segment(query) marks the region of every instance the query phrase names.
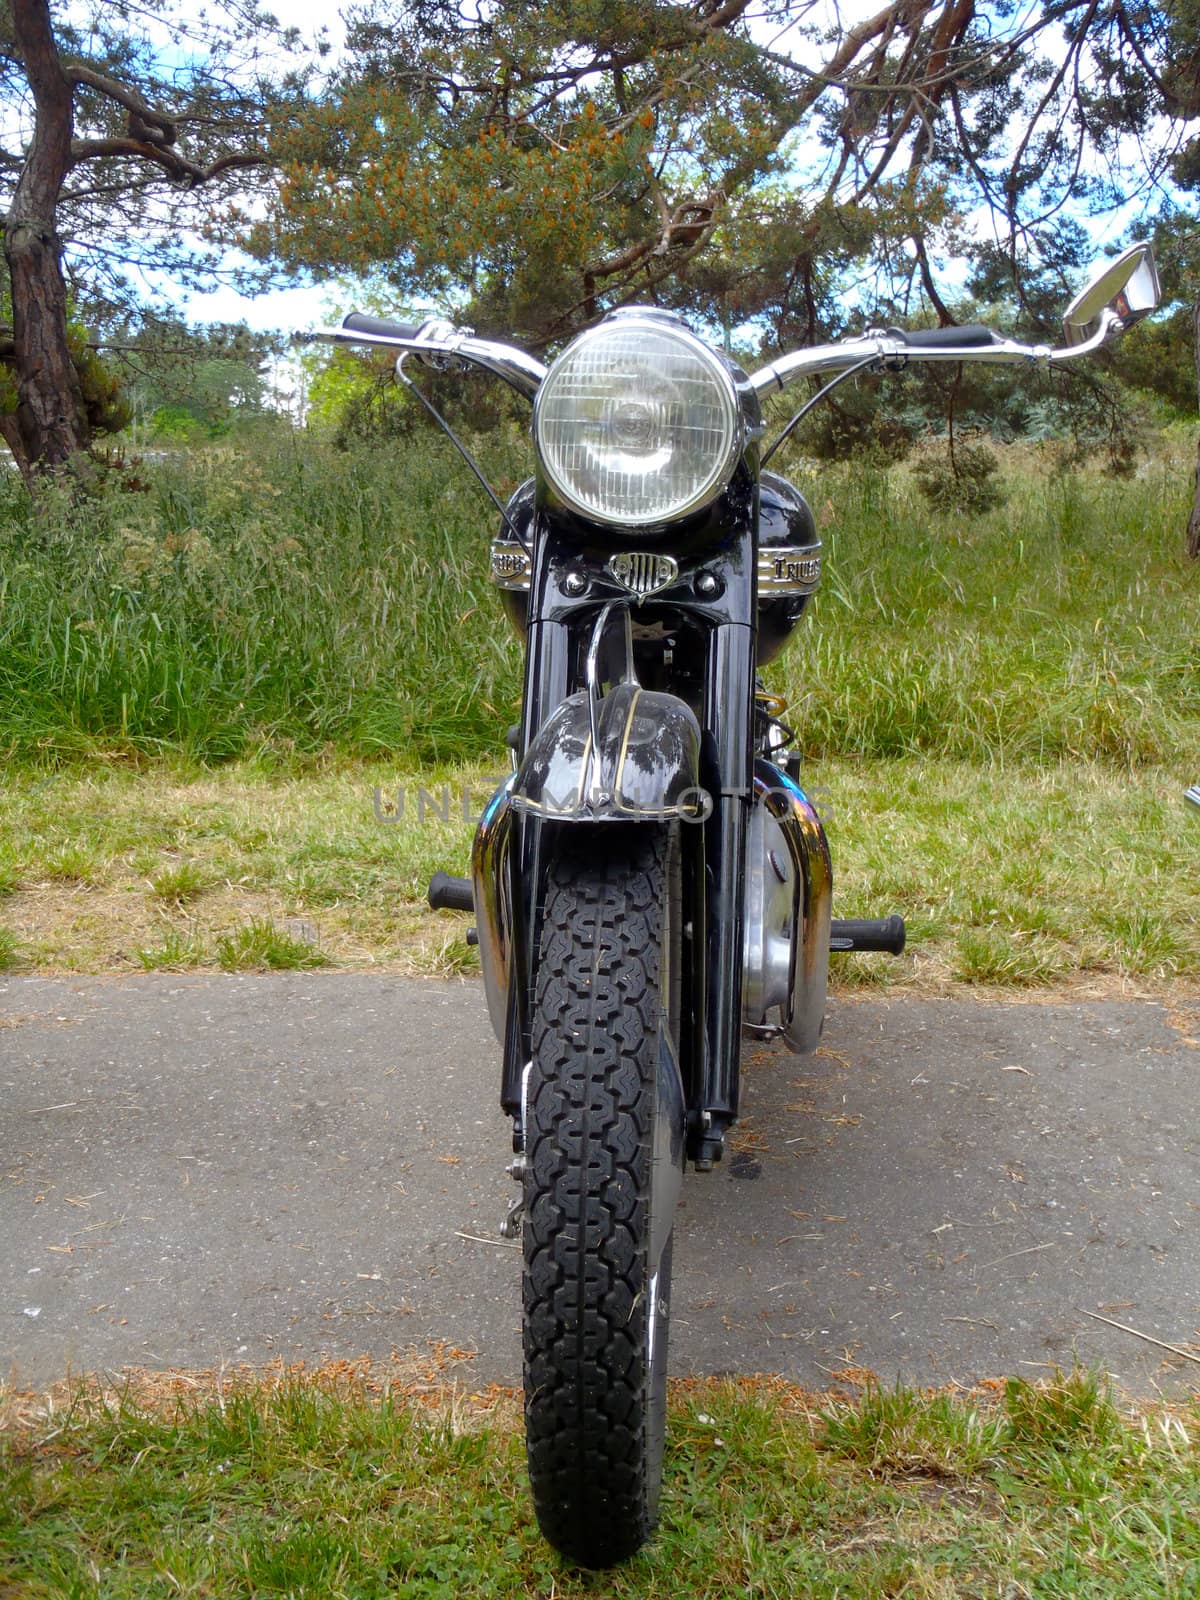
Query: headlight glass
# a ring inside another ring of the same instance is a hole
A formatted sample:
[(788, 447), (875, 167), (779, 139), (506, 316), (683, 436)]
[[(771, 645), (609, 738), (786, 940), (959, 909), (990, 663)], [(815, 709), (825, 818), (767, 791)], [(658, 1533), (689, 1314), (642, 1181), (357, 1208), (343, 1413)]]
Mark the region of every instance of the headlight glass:
[(685, 330), (620, 317), (581, 336), (552, 365), (538, 392), (534, 420), (535, 443), (548, 479), (567, 503), (588, 518), (614, 524), (647, 525), (671, 521), (707, 504), (728, 480), (742, 444), (739, 407), (732, 378), (717, 357)]

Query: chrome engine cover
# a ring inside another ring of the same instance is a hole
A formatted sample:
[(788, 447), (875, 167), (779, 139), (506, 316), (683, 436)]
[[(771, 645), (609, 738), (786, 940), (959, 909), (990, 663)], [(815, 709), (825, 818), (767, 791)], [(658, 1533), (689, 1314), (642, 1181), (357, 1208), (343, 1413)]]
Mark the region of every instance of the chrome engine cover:
[(754, 795), (747, 840), (743, 989), (743, 1025), (754, 1032), (781, 1035), (796, 1054), (815, 1050), (823, 1027), (828, 970), (832, 875), (828, 846), (819, 817), (800, 787), (768, 762), (759, 760), (755, 766)]
[(753, 807), (748, 829), (743, 990), (743, 1013), (745, 1021), (752, 1026), (770, 1026), (767, 1013), (780, 1006), (790, 1009), (793, 947), (796, 935), (796, 867), (780, 823), (760, 800)]

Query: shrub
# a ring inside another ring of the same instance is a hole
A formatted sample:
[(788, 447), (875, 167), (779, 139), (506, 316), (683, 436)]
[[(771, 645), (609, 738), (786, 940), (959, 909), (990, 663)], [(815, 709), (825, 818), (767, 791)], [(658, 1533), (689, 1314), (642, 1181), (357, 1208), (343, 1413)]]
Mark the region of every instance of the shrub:
[(943, 512), (957, 511), (971, 515), (978, 515), (996, 508), (1003, 503), (1005, 496), (995, 480), (1000, 463), (994, 451), (980, 443), (959, 443), (942, 455), (925, 455), (914, 463), (912, 471), (922, 494), (932, 507)]

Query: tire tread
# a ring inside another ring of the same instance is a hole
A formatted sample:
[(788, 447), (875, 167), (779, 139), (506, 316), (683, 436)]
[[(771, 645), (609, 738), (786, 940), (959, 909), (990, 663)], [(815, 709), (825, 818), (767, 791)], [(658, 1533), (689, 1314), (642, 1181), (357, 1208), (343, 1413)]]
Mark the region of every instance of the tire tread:
[(544, 1535), (567, 1557), (584, 1566), (606, 1566), (633, 1553), (654, 1530), (660, 1462), (648, 1461), (645, 1278), (660, 991), (664, 863), (662, 831), (642, 826), (605, 840), (603, 853), (592, 840), (560, 850), (549, 871), (534, 1001), (533, 1066), (529, 1085), (524, 1276), (526, 1441), (534, 1504)]

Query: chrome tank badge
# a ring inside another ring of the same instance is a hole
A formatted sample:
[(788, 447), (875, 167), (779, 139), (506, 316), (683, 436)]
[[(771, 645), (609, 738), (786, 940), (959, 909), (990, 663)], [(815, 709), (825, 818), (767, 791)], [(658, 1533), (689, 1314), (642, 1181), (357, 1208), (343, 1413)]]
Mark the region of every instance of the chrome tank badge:
[(494, 539), (491, 548), (490, 574), (492, 582), (502, 589), (528, 591), (530, 586), (531, 562), (529, 552), (514, 540)]
[(669, 556), (638, 551), (621, 553), (608, 560), (607, 571), (623, 588), (644, 599), (670, 587), (678, 577), (678, 563)]
[(758, 586), (760, 595), (787, 593), (800, 595), (811, 593), (821, 580), (822, 558), (819, 544), (815, 549), (811, 546), (767, 546), (759, 549), (757, 561)]

